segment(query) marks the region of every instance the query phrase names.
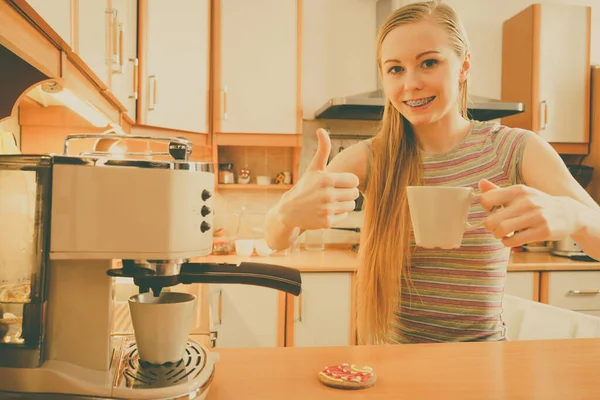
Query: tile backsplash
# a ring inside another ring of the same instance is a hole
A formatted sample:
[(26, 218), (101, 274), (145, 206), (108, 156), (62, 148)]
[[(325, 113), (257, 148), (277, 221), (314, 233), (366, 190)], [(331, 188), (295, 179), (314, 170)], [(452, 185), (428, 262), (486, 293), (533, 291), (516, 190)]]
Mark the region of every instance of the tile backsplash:
[[(278, 202), (285, 189), (246, 190), (221, 188), (215, 198), (215, 228), (225, 228), (228, 234), (241, 237), (258, 238), (264, 236), (264, 225), (267, 211)], [(293, 150), (289, 148), (271, 147), (241, 147), (232, 146), (219, 148), (219, 163), (233, 163), (236, 176), (240, 168), (250, 169), (252, 178), (251, 183), (255, 183), (255, 176), (260, 175), (268, 175), (274, 178), (277, 173), (293, 170)], [(357, 135), (351, 139), (340, 139), (332, 137), (332, 158), (337, 155), (341, 147), (347, 147), (356, 142), (377, 132), (378, 123), (374, 121), (314, 120), (304, 120), (303, 125), (303, 140), (300, 158), (299, 177), (301, 177), (317, 148), (316, 129), (326, 128), (332, 136), (344, 134)], [(326, 230), (324, 236), (325, 243), (358, 243), (360, 234), (349, 231)], [(349, 217), (338, 226), (343, 227), (362, 227), (363, 219), (363, 211), (350, 212)]]

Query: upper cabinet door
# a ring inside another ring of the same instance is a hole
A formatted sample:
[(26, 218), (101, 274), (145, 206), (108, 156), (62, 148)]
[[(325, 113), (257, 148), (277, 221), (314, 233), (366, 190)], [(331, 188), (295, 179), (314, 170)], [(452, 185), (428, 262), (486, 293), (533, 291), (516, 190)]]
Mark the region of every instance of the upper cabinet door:
[(110, 28), (114, 22), (114, 14), (107, 7), (107, 0), (83, 0), (78, 2), (78, 31), (79, 35), (78, 40), (78, 49), (75, 50), (81, 58), (103, 83), (110, 86), (110, 71), (112, 64), (113, 42), (111, 29)]
[(297, 122), (298, 109), (297, 98), (297, 52), (297, 0), (221, 0), (221, 46), (220, 84), (215, 89), (221, 91), (221, 102), (215, 123), (217, 132), (242, 133), (298, 133)]
[(557, 4), (533, 4), (509, 19), (503, 24), (502, 81), (502, 100), (524, 102), (525, 112), (512, 116), (503, 118), (502, 123), (508, 126), (523, 128), (536, 132), (549, 143), (558, 145), (562, 143), (579, 144), (589, 143), (590, 61), (590, 51), (591, 7)]
[(542, 4), (540, 21), (539, 92), (540, 111), (539, 134), (550, 143), (558, 143), (562, 142), (581, 143), (589, 142), (589, 91), (590, 57), (590, 29), (591, 7), (554, 4)]
[(115, 12), (113, 28), (113, 54), (112, 77), (111, 90), (117, 98), (127, 109), (127, 114), (134, 122), (136, 118), (137, 91), (138, 77), (137, 40), (137, 0), (112, 0), (112, 8)]
[(145, 18), (146, 26), (145, 48), (147, 52), (145, 83), (146, 93), (142, 93), (145, 107), (142, 123), (153, 126), (202, 133), (208, 133), (207, 112), (208, 105), (209, 37), (209, 0), (144, 0), (145, 12), (140, 2), (141, 18)]
[(27, 0), (28, 2), (35, 10), (50, 26), (69, 46), (73, 47), (72, 26), (72, 13), (71, 6), (72, 0)]

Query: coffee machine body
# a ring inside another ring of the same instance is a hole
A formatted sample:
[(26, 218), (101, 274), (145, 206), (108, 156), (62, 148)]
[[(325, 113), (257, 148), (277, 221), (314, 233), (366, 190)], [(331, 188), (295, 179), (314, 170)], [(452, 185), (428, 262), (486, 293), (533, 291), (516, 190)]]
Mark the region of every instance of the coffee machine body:
[[(129, 259), (176, 268), (185, 260), (209, 254), (212, 246), (212, 192), (214, 177), (211, 164), (184, 162), (149, 162), (133, 160), (108, 160), (94, 157), (24, 156), (0, 156), (0, 221), (2, 238), (14, 238), (0, 244), (5, 262), (0, 267), (3, 307), (14, 311), (13, 325), (0, 344), (0, 393), (21, 393), (26, 397), (35, 393), (60, 393), (62, 397), (82, 395), (106, 398), (167, 398), (184, 394), (198, 396), (206, 393), (218, 356), (195, 343), (188, 345), (201, 368), (182, 372), (187, 378), (165, 384), (155, 384), (140, 377), (140, 363), (136, 356), (134, 339), (121, 337), (111, 337), (114, 279), (106, 273), (113, 268), (114, 260)], [(155, 366), (155, 372), (167, 367)]]

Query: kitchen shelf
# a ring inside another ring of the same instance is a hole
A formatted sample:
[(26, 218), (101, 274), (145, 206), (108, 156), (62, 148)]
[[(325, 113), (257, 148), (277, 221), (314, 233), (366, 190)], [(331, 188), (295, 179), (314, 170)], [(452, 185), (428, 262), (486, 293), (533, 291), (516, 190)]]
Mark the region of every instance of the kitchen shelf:
[(293, 185), (287, 184), (271, 184), (267, 185), (253, 184), (218, 184), (217, 187), (218, 189), (233, 190), (287, 190), (291, 189)]

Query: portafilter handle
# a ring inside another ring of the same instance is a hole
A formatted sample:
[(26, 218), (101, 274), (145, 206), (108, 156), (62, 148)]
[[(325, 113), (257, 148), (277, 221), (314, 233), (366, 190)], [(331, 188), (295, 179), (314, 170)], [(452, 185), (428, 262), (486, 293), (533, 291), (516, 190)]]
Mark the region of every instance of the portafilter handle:
[(242, 284), (266, 287), (285, 292), (297, 296), (301, 293), (301, 275), (298, 269), (276, 265), (248, 262), (243, 262), (239, 264), (221, 263), (192, 263), (186, 262), (182, 263), (179, 272), (175, 274), (158, 274), (153, 270), (137, 266), (130, 260), (123, 260), (123, 268), (107, 270), (107, 275), (115, 277), (129, 277), (134, 279), (134, 283), (140, 288), (140, 292), (146, 292), (152, 290), (155, 296), (159, 296), (163, 288), (182, 284), (202, 283), (225, 284)]
[(182, 263), (179, 280), (183, 284), (200, 283), (231, 284), (242, 284), (266, 287), (282, 291), (297, 296), (301, 293), (301, 275), (298, 269), (276, 265), (250, 262), (243, 262), (239, 264), (215, 263)]

